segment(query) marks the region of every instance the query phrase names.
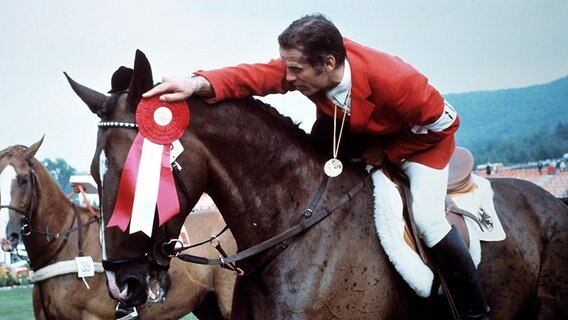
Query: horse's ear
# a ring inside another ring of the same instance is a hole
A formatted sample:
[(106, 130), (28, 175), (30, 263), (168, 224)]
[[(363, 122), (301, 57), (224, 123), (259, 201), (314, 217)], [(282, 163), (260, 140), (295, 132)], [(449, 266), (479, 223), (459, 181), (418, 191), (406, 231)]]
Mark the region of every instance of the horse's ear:
[(142, 94), (149, 90), (153, 87), (153, 80), (151, 68), (150, 64), (148, 60), (143, 52), (137, 49), (134, 64), (134, 70), (131, 82), (128, 91), (128, 104), (134, 113), (141, 98)]
[(41, 139), (27, 148), (26, 148), (24, 152), (24, 156), (26, 160), (29, 160), (34, 157), (36, 153), (41, 145), (45, 136), (44, 135)]
[(98, 115), (100, 111), (105, 103), (107, 96), (101, 93), (80, 84), (71, 79), (65, 71), (64, 74), (75, 93), (80, 97), (82, 101), (86, 103), (89, 108), (93, 113)]

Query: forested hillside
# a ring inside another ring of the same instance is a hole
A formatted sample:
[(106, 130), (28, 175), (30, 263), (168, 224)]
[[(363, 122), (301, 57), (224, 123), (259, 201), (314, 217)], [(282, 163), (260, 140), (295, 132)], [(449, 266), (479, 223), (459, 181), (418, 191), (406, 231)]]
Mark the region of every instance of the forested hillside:
[(458, 110), (462, 123), (457, 135), (458, 145), (464, 146), (473, 151), (477, 163), (494, 162), (501, 162), (508, 164), (527, 162), (542, 159), (558, 158), (568, 151), (568, 76), (549, 83), (522, 88), (491, 91), (483, 91), (454, 94), (448, 94), (444, 97)]

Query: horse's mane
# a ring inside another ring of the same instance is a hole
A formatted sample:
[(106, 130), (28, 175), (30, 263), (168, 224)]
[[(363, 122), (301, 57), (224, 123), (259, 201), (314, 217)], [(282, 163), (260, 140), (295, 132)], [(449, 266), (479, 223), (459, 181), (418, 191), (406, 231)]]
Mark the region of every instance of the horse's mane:
[[(317, 153), (330, 157), (332, 148), (331, 142), (333, 133), (332, 129), (333, 120), (331, 117), (323, 116), (319, 117), (314, 124), (311, 132), (308, 133), (299, 127), (300, 123), (296, 123), (288, 116), (283, 115), (273, 106), (254, 97), (249, 97), (235, 100), (220, 101), (214, 104), (232, 105), (240, 109), (248, 109), (248, 112), (255, 114), (272, 126), (281, 128), (296, 141), (307, 144), (313, 150)], [(362, 136), (353, 135), (349, 133), (349, 123), (346, 121), (346, 127), (343, 133), (341, 147), (339, 153), (339, 158), (344, 159), (349, 159), (358, 157), (362, 150)], [(100, 117), (110, 114), (117, 103), (119, 98), (124, 91), (112, 93), (99, 112)], [(193, 97), (189, 99), (202, 100), (199, 98)]]
[(233, 100), (238, 104), (239, 108), (250, 108), (254, 110), (259, 110), (256, 112), (261, 112), (270, 118), (269, 120), (271, 124), (281, 124), (285, 128), (289, 129), (292, 133), (298, 136), (303, 139), (308, 139), (309, 135), (303, 130), (299, 127), (300, 123), (294, 122), (291, 118), (280, 113), (276, 108), (271, 105), (264, 102), (256, 98), (251, 97), (238, 100)]
[[(328, 157), (332, 157), (333, 118), (326, 116), (320, 116), (313, 125), (312, 131), (308, 133), (301, 129), (290, 117), (283, 115), (274, 107), (256, 98), (252, 97), (233, 101), (237, 108), (250, 108), (250, 112), (258, 114), (265, 121), (276, 127), (281, 127), (297, 141), (305, 143), (315, 152)], [(349, 160), (353, 158), (358, 158), (367, 145), (370, 138), (362, 135), (351, 134), (349, 128), (349, 122), (346, 122), (341, 141), (341, 146), (338, 157), (344, 160)]]
[[(271, 117), (271, 123), (277, 122), (282, 124), (285, 127), (289, 129), (303, 139), (307, 139), (309, 136), (306, 132), (299, 127), (300, 123), (295, 123), (290, 117), (283, 115), (274, 107), (258, 99), (251, 97), (247, 98), (231, 100), (241, 108), (249, 107), (255, 109), (266, 110)], [(116, 105), (120, 96), (125, 92), (123, 91), (119, 91), (111, 94), (99, 112), (99, 117), (109, 114)]]
[[(61, 199), (70, 205), (74, 204), (73, 203), (65, 194), (62, 188), (62, 187), (56, 179), (43, 162), (34, 157), (33, 157), (29, 160), (31, 160), (34, 166), (34, 170), (36, 171), (36, 174), (45, 176), (45, 178), (49, 179), (59, 194), (63, 196)], [(76, 207), (80, 207), (82, 206), (78, 206)]]

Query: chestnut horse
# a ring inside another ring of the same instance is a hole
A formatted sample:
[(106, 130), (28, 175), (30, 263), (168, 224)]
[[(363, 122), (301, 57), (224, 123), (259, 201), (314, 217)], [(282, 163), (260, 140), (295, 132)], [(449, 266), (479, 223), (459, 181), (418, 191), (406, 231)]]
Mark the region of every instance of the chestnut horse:
[[(181, 206), (187, 209), (195, 204), (202, 192), (207, 192), (215, 202), (235, 237), (241, 256), (250, 248), (270, 238), (292, 230), (305, 230), (240, 262), (245, 274), (237, 278), (232, 317), (236, 319), (398, 319), (447, 317), (448, 313), (436, 314), (435, 299), (423, 299), (417, 296), (395, 270), (379, 243), (373, 220), (373, 191), (363, 164), (345, 163), (343, 174), (329, 180), (313, 214), (306, 210), (316, 195), (324, 175), (323, 166), (328, 157), (317, 151), (311, 138), (273, 108), (251, 98), (211, 104), (192, 98), (187, 101), (190, 111), (190, 123), (180, 140), (185, 150), (176, 160), (183, 170), (174, 172)], [(503, 242), (482, 242), (482, 259), (478, 271), (495, 319), (551, 319), (568, 318), (568, 208), (559, 200), (535, 184), (515, 179), (492, 179), (495, 206), (507, 235)], [(132, 79), (127, 90), (108, 96), (68, 79), (75, 92), (101, 120), (92, 167), (94, 178), (103, 185), (101, 205), (106, 223), (115, 205), (119, 183), (127, 154), (137, 133), (135, 113), (142, 94), (154, 86), (150, 65), (143, 52), (137, 51)], [(105, 229), (107, 261), (112, 265), (113, 283), (124, 302), (134, 304), (146, 301), (147, 277), (162, 266), (160, 253), (153, 249), (164, 236), (175, 235), (184, 220), (177, 216), (160, 226), (155, 220), (152, 238), (140, 233), (129, 234), (114, 227)], [(308, 228), (310, 217), (321, 216), (322, 212), (330, 213), (325, 219)]]
[[(76, 265), (74, 259), (80, 256), (90, 256), (98, 265), (99, 272), (102, 272), (101, 259), (101, 245), (99, 241), (100, 222), (99, 213), (71, 203), (45, 168), (34, 156), (42, 141), (29, 147), (15, 146), (0, 151), (0, 177), (11, 186), (10, 190), (2, 183), (2, 214), (9, 212), (8, 226), (0, 226), (6, 230), (6, 238), (0, 234), (3, 250), (10, 251), (22, 239), (28, 253), (30, 266), (35, 272), (36, 280), (33, 291), (33, 306), (36, 319), (114, 319), (116, 302), (110, 298), (103, 273), (96, 273), (94, 277), (78, 278), (77, 270), (67, 270)], [(139, 317), (143, 319), (177, 319), (192, 312), (201, 319), (227, 319), (231, 313), (232, 293), (236, 275), (229, 271), (174, 260), (169, 271), (172, 280), (167, 299), (160, 303), (150, 303), (139, 308)], [(226, 224), (217, 210), (191, 213), (187, 218), (186, 225), (191, 243), (196, 243), (220, 232)], [(234, 253), (237, 249), (229, 230), (218, 237), (228, 252)], [(208, 243), (188, 250), (198, 255), (216, 256), (216, 251)]]

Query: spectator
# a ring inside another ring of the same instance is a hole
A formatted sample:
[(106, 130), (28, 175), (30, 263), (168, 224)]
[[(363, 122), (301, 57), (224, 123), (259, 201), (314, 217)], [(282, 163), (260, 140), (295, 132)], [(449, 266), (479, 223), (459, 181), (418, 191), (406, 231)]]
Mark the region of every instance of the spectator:
[(548, 166), (548, 174), (550, 175), (554, 175), (556, 171), (556, 160), (555, 162), (554, 160), (550, 162)]
[(539, 174), (543, 175), (542, 174), (542, 171), (543, 165), (542, 161), (539, 160), (537, 164), (537, 166)]

